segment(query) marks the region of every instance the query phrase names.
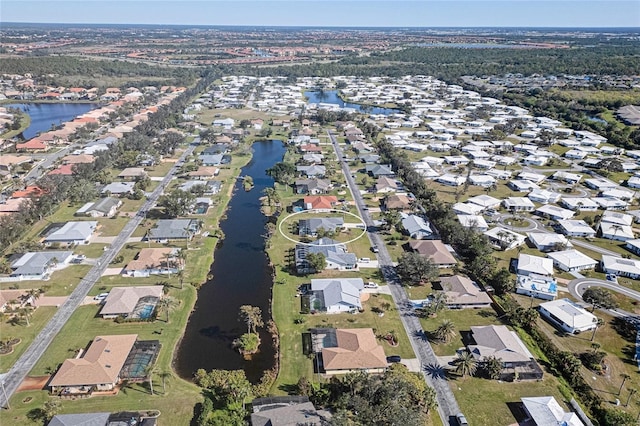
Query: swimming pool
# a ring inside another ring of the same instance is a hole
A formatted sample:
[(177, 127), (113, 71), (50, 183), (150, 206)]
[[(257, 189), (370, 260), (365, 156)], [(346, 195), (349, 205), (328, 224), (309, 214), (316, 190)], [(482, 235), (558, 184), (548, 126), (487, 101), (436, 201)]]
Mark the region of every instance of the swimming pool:
[(137, 315), (140, 319), (146, 319), (150, 318), (155, 308), (155, 304), (147, 304), (143, 306), (142, 306)]

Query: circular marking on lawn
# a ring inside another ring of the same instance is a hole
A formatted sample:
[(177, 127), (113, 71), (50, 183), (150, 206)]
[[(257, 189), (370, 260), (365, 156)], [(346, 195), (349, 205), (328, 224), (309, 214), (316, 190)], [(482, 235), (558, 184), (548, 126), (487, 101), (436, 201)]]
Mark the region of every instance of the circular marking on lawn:
[[(278, 227), (278, 230), (281, 235), (288, 240), (297, 244), (320, 247), (328, 247), (340, 244), (347, 244), (356, 241), (366, 234), (366, 225), (362, 219), (357, 215), (353, 213), (336, 209), (314, 209), (310, 210), (304, 210), (299, 212), (295, 212), (285, 217), (280, 223)], [(340, 242), (337, 244), (328, 244), (318, 245), (309, 243), (305, 243), (294, 239), (285, 234), (282, 229), (283, 224), (296, 215), (304, 214), (309, 213), (315, 214), (320, 213), (337, 213), (350, 215), (359, 220), (364, 229), (358, 227), (354, 228), (362, 231), (359, 235), (345, 242)]]

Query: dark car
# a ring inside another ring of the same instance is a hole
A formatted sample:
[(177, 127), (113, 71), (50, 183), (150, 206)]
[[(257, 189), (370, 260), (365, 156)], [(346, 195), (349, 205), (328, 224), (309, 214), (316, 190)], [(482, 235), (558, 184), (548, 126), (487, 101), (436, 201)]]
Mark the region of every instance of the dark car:
[(379, 250), (377, 246), (373, 246), (372, 245), (371, 250), (374, 253), (378, 253), (379, 251)]
[(397, 355), (394, 355), (386, 357), (387, 362), (390, 363), (397, 363), (401, 362), (401, 357)]

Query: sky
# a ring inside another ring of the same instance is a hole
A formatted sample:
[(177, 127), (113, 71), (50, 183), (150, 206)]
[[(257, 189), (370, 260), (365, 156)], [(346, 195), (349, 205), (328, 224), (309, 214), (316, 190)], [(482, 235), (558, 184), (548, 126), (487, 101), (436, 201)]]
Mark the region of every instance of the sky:
[(116, 1), (110, 0), (0, 0), (0, 22), (75, 23), (210, 25), (364, 27), (590, 27), (640, 27), (640, 0), (403, 0), (280, 0), (179, 0), (169, 1), (147, 0)]

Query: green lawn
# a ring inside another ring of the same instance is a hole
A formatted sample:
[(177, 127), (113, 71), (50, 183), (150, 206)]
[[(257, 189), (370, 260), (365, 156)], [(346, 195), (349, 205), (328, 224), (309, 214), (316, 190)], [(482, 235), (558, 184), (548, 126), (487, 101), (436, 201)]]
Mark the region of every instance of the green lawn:
[(49, 280), (25, 280), (17, 282), (8, 283), (0, 283), (0, 289), (16, 288), (23, 289), (30, 289), (34, 288), (45, 289), (45, 296), (64, 296), (69, 295), (80, 281), (88, 272), (92, 266), (90, 265), (71, 265), (66, 268), (54, 272)]
[(57, 310), (55, 307), (38, 307), (32, 314), (29, 320), (30, 324), (28, 327), (25, 323), (17, 325), (10, 324), (8, 316), (3, 317), (1, 326), (2, 328), (2, 339), (20, 338), (21, 342), (15, 346), (12, 353), (4, 355), (0, 355), (0, 372), (6, 372), (33, 341), (35, 337)]

